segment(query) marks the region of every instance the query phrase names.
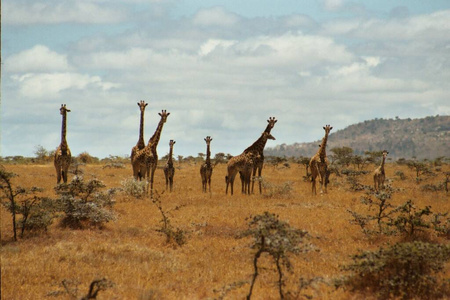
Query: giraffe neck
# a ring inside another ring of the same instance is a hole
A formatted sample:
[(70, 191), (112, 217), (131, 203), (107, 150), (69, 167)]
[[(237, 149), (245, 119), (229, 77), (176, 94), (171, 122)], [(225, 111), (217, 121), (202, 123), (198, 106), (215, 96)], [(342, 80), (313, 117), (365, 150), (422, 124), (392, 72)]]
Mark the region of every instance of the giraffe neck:
[(170, 147), (168, 160), (167, 163), (169, 165), (173, 165), (172, 154), (173, 156), (173, 146), (171, 145)]
[(382, 170), (383, 172), (384, 168), (384, 167), (386, 156), (383, 155), (382, 161), (380, 166), (380, 170)]
[(149, 141), (149, 145), (153, 152), (154, 151), (155, 151), (159, 142), (162, 129), (164, 125), (164, 121), (165, 120), (161, 119), (154, 134), (150, 139)]
[(263, 135), (250, 146), (245, 150), (243, 151), (246, 153), (250, 152), (259, 153), (263, 153), (264, 148), (267, 141), (267, 136), (263, 134)]
[(320, 146), (319, 152), (319, 156), (322, 158), (326, 157), (326, 145), (328, 137), (328, 132), (326, 132), (324, 137)]
[(62, 122), (61, 139), (61, 144), (63, 147), (67, 147), (66, 132), (66, 118), (67, 116), (65, 112), (62, 116)]
[(210, 165), (211, 163), (210, 156), (211, 154), (210, 150), (210, 146), (211, 145), (207, 144), (206, 159), (206, 164)]
[(263, 131), (269, 133), (270, 133), (272, 128), (274, 127), (270, 125), (272, 124), (268, 124), (265, 130)]
[(141, 110), (140, 119), (139, 139), (137, 145), (140, 147), (138, 148), (143, 148), (145, 147), (144, 134), (144, 110)]

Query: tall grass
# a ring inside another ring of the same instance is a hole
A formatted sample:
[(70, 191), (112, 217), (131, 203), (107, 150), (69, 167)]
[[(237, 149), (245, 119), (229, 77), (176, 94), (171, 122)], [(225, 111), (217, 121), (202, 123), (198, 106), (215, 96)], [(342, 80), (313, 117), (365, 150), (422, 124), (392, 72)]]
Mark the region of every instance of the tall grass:
[[(321, 281), (308, 287), (308, 294), (320, 299), (348, 299), (354, 297), (351, 291), (335, 288), (325, 283), (343, 273), (340, 267), (361, 249), (373, 250), (387, 243), (393, 244), (399, 241), (399, 236), (367, 237), (358, 226), (350, 225), (348, 210), (363, 212), (368, 208), (359, 201), (364, 192), (350, 191), (345, 177), (331, 176), (328, 194), (312, 197), (310, 183), (302, 180), (304, 169), (294, 167), (281, 169), (266, 167), (263, 172), (265, 182), (273, 188), (260, 195), (258, 190), (252, 195), (225, 195), (225, 181), (226, 167), (223, 163), (216, 166), (212, 178), (212, 194), (203, 194), (198, 166), (183, 164), (178, 171), (173, 193), (163, 193), (165, 185), (163, 170), (157, 169), (155, 176), (155, 189), (160, 192), (160, 200), (163, 208), (183, 207), (183, 209), (169, 215), (172, 226), (186, 233), (186, 240), (182, 247), (173, 247), (159, 231), (161, 227), (161, 213), (148, 196), (137, 199), (121, 191), (114, 196), (117, 221), (106, 224), (104, 229), (73, 230), (52, 224), (46, 233), (12, 242), (11, 218), (5, 208), (1, 208), (1, 271), (2, 299), (41, 299), (60, 288), (62, 281), (74, 281), (84, 293), (94, 279), (105, 278), (115, 284), (100, 294), (101, 299), (200, 299), (216, 298), (243, 299), (248, 292), (249, 285), (235, 283), (250, 282), (253, 272), (253, 253), (245, 239), (236, 239), (236, 234), (246, 229), (249, 217), (269, 212), (277, 215), (291, 226), (308, 231), (317, 250), (304, 256), (291, 256), (290, 261), (294, 271), (284, 282), (285, 291), (302, 291), (305, 282)], [(415, 180), (416, 174), (406, 166), (399, 166), (391, 163), (386, 165), (387, 179), (392, 180), (391, 185), (399, 190), (392, 202), (395, 207), (413, 198), (418, 207), (431, 206), (434, 213), (450, 211), (449, 195), (442, 191), (429, 192), (420, 187), (425, 184), (440, 184), (441, 176), (424, 177), (419, 185)], [(12, 182), (17, 185), (43, 187), (47, 197), (54, 198), (55, 172), (52, 164), (42, 165), (8, 165), (6, 170), (19, 174)], [(263, 270), (255, 283), (252, 294), (254, 299), (279, 299), (279, 293), (274, 287), (279, 279), (272, 258), (263, 255), (258, 263)], [(131, 165), (125, 164), (125, 168), (105, 168), (100, 164), (88, 165), (83, 167), (85, 176), (93, 175), (104, 183), (107, 189), (123, 187), (123, 183), (132, 177)], [(358, 176), (360, 184), (372, 185), (371, 174)], [(428, 238), (433, 242), (448, 242), (447, 237), (435, 235)], [(450, 266), (446, 264), (442, 276), (450, 276)], [(399, 170), (404, 173), (405, 179), (400, 179), (394, 173)], [(442, 172), (450, 170), (449, 165), (442, 165)]]

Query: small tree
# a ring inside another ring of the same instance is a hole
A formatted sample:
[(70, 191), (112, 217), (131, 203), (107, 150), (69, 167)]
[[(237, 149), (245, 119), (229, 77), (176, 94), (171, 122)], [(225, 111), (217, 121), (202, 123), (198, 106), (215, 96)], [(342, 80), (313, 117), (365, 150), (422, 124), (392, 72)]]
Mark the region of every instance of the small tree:
[(284, 284), (283, 271), (283, 266), (289, 271), (293, 268), (288, 257), (289, 253), (297, 254), (308, 251), (308, 247), (302, 245), (303, 239), (307, 234), (307, 231), (291, 228), (288, 223), (279, 220), (277, 216), (266, 211), (264, 214), (255, 216), (248, 222), (249, 229), (243, 232), (239, 237), (241, 238), (250, 236), (254, 238), (251, 247), (256, 250), (253, 260), (254, 272), (250, 288), (247, 299), (251, 298), (252, 293), (255, 282), (259, 274), (258, 261), (263, 253), (266, 253), (274, 259), (278, 274), (278, 288), (281, 299), (284, 298), (283, 288)]
[(419, 209), (413, 204), (411, 200), (408, 201), (396, 208), (394, 212), (399, 212), (399, 214), (396, 218), (392, 220), (392, 224), (396, 226), (399, 231), (408, 235), (412, 236), (419, 231), (430, 227), (430, 223), (423, 219), (423, 216), (427, 216), (432, 214), (430, 205), (422, 209)]
[(177, 206), (171, 210), (166, 211), (162, 208), (162, 204), (160, 199), (160, 195), (156, 192), (150, 197), (152, 201), (158, 209), (161, 214), (162, 218), (161, 222), (162, 224), (161, 228), (157, 230), (157, 231), (162, 233), (166, 235), (166, 242), (169, 243), (174, 242), (179, 246), (183, 246), (186, 242), (186, 232), (179, 228), (174, 229), (168, 214), (175, 210), (179, 210), (182, 206)]
[[(0, 196), (3, 206), (12, 214), (13, 232), (13, 237), (16, 242), (17, 240), (17, 229), (21, 228), (21, 237), (23, 237), (25, 230), (42, 229), (46, 230), (54, 218), (53, 201), (45, 197), (41, 197), (36, 195), (44, 190), (38, 187), (25, 188), (20, 186), (14, 187), (12, 183), (12, 178), (17, 176), (17, 174), (11, 172), (7, 172), (3, 167), (0, 167), (0, 189), (3, 192)], [(17, 215), (21, 215), (21, 219), (17, 220)], [(7, 198), (7, 201), (2, 201)]]
[(36, 155), (36, 160), (39, 162), (45, 162), (48, 160), (49, 156), (49, 151), (46, 150), (43, 146), (39, 145), (38, 144), (35, 148), (34, 154)]
[(352, 162), (353, 158), (353, 149), (349, 147), (335, 147), (330, 150), (333, 154), (329, 156), (331, 159), (333, 164), (335, 163), (339, 165), (348, 167)]

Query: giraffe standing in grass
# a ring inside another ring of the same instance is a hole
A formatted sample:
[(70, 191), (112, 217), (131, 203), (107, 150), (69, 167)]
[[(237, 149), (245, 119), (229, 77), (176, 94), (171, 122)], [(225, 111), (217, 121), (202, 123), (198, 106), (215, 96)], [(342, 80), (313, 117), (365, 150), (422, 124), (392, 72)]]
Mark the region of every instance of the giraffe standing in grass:
[[(263, 132), (260, 138), (259, 138), (240, 155), (236, 157), (231, 158), (227, 165), (228, 173), (226, 180), (228, 190), (228, 185), (231, 184), (231, 193), (233, 193), (233, 185), (235, 177), (238, 171), (240, 174), (242, 185), (242, 192), (250, 194), (250, 184), (252, 172), (254, 169), (255, 161), (260, 160), (259, 153), (264, 147), (268, 139), (276, 140), (271, 134), (267, 132)], [(248, 167), (248, 163), (252, 164)]]
[(321, 187), (321, 193), (327, 193), (327, 187), (329, 174), (328, 165), (328, 160), (326, 156), (326, 145), (329, 133), (333, 129), (329, 124), (322, 128), (325, 130), (325, 135), (320, 146), (318, 151), (311, 159), (309, 164), (311, 172), (312, 194), (315, 195), (317, 194), (316, 189), (316, 179), (319, 175), (319, 180)]
[(61, 142), (55, 152), (54, 159), (54, 165), (56, 170), (57, 178), (57, 184), (61, 183), (61, 177), (64, 183), (67, 183), (68, 170), (71, 163), (71, 152), (67, 143), (66, 136), (67, 114), (70, 110), (66, 108), (66, 104), (61, 104), (60, 113), (62, 116)]
[(136, 158), (136, 153), (144, 148), (145, 148), (144, 133), (144, 118), (145, 108), (149, 104), (142, 100), (136, 104), (140, 107), (140, 119), (139, 138), (137, 144), (132, 148), (131, 155), (131, 160), (133, 172), (133, 175), (136, 180), (142, 180), (142, 178), (145, 178), (145, 172), (141, 172), (140, 168), (139, 167), (139, 162)]
[[(233, 187), (235, 178), (238, 172), (240, 173), (243, 179), (243, 183), (247, 186), (247, 181), (249, 182), (254, 163), (254, 152), (249, 152), (247, 153), (241, 153), (240, 155), (232, 157), (227, 164), (227, 174), (225, 178), (226, 184), (226, 195), (228, 192), (228, 187), (230, 184), (231, 191), (231, 195), (233, 195)], [(244, 187), (243, 190), (244, 192)]]
[[(259, 149), (254, 149), (252, 150), (251, 147), (247, 148), (244, 152), (253, 151), (257, 151), (259, 153), (255, 156), (252, 177), (252, 184), (251, 191), (253, 194), (254, 188), (254, 184), (256, 176), (256, 172), (258, 171), (258, 178), (260, 194), (262, 194), (262, 180), (261, 182), (262, 176), (262, 172), (264, 161), (264, 152), (265, 142), (263, 143), (258, 144)], [(269, 117), (268, 121), (267, 119), (268, 124), (264, 132), (269, 133), (269, 135), (271, 131), (277, 121), (274, 117)]]
[(173, 147), (176, 142), (174, 140), (170, 140), (169, 145), (170, 148), (169, 149), (168, 160), (166, 164), (163, 169), (164, 171), (166, 182), (166, 189), (167, 191), (168, 187), (170, 183), (170, 192), (172, 192), (173, 186), (173, 181), (175, 170), (174, 168), (172, 156), (173, 156)]
[(206, 155), (206, 159), (205, 163), (201, 165), (200, 171), (202, 182), (202, 191), (206, 193), (207, 185), (209, 185), (209, 192), (211, 192), (211, 178), (213, 170), (211, 163), (210, 157), (211, 155), (210, 148), (210, 144), (212, 140), (211, 136), (207, 136), (204, 140), (205, 140), (207, 146)]
[(161, 118), (159, 123), (154, 134), (150, 139), (146, 147), (136, 152), (136, 159), (139, 163), (139, 169), (142, 175), (145, 172), (147, 179), (147, 193), (150, 185), (150, 189), (152, 193), (153, 191), (154, 174), (157, 167), (158, 159), (157, 148), (162, 130), (167, 118), (171, 114), (166, 112), (166, 110), (162, 110), (159, 114)]
[(389, 153), (388, 151), (384, 150), (382, 153), (382, 161), (380, 166), (376, 168), (373, 174), (374, 182), (374, 187), (376, 192), (378, 192), (380, 188), (384, 188), (385, 175), (385, 171), (384, 167), (386, 158)]

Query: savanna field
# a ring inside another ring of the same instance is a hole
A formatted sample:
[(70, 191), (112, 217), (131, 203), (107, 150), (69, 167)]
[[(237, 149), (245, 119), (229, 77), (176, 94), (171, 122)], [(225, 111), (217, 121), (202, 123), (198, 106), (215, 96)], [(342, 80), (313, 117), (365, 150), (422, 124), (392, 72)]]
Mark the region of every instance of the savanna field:
[[(98, 293), (98, 299), (243, 299), (247, 296), (254, 271), (253, 261), (255, 256), (251, 237), (237, 238), (240, 233), (247, 229), (251, 217), (269, 212), (274, 214), (294, 228), (305, 230), (309, 233), (302, 242), (310, 247), (308, 253), (288, 254), (292, 266), (291, 271), (284, 270), (284, 290), (286, 297), (297, 299), (371, 299), (371, 294), (356, 293), (347, 288), (335, 288), (333, 282), (337, 277), (348, 274), (341, 266), (351, 263), (351, 255), (357, 254), (359, 250), (374, 250), (408, 239), (404, 234), (365, 234), (359, 225), (350, 222), (353, 218), (349, 210), (361, 214), (375, 214), (360, 200), (366, 194), (364, 190), (355, 191), (346, 174), (331, 174), (327, 194), (311, 196), (311, 183), (304, 180), (305, 166), (294, 163), (277, 166), (266, 164), (263, 170), (263, 194), (259, 193), (256, 185), (254, 195), (244, 195), (240, 193), (241, 184), (237, 177), (234, 196), (225, 195), (226, 164), (216, 164), (212, 176), (211, 193), (203, 193), (201, 187), (200, 164), (191, 162), (175, 163), (174, 191), (166, 193), (163, 169), (157, 168), (155, 176), (155, 189), (161, 202), (161, 211), (149, 197), (139, 198), (128, 195), (123, 188), (123, 182), (132, 178), (131, 163), (125, 164), (123, 168), (105, 168), (105, 164), (89, 164), (81, 167), (85, 181), (95, 178), (103, 182), (105, 189), (120, 188), (113, 196), (115, 203), (112, 209), (117, 215), (117, 220), (106, 223), (102, 228), (92, 227), (77, 229), (62, 227), (58, 218), (43, 232), (27, 232), (15, 242), (13, 236), (11, 213), (2, 205), (1, 212), (1, 299), (67, 299), (80, 298), (87, 294), (91, 281), (106, 278), (109, 285)], [(416, 182), (416, 172), (405, 165), (390, 162), (385, 165), (387, 182), (394, 190), (389, 201), (394, 207), (409, 200), (420, 209), (430, 205), (432, 213), (445, 213), (450, 211), (450, 194), (443, 189), (435, 191), (424, 189), (425, 185), (438, 186), (446, 180), (445, 172), (450, 172), (450, 165), (431, 166), (434, 175), (421, 174), (421, 181)], [(4, 164), (5, 170), (17, 174), (12, 180), (12, 185), (28, 187), (37, 186), (45, 190), (40, 194), (55, 199), (56, 176), (53, 164)], [(272, 257), (264, 252), (259, 260), (259, 273), (253, 289), (252, 299), (279, 299), (277, 268)], [(161, 230), (163, 210), (173, 228), (183, 233), (184, 244), (180, 245), (168, 238)], [(429, 228), (417, 233), (419, 239), (432, 243), (448, 244), (448, 237)], [(363, 186), (374, 186), (370, 172), (354, 177)], [(439, 281), (450, 277), (450, 264), (446, 263), (443, 271), (436, 275)], [(371, 172), (377, 167), (371, 163), (363, 169)]]

